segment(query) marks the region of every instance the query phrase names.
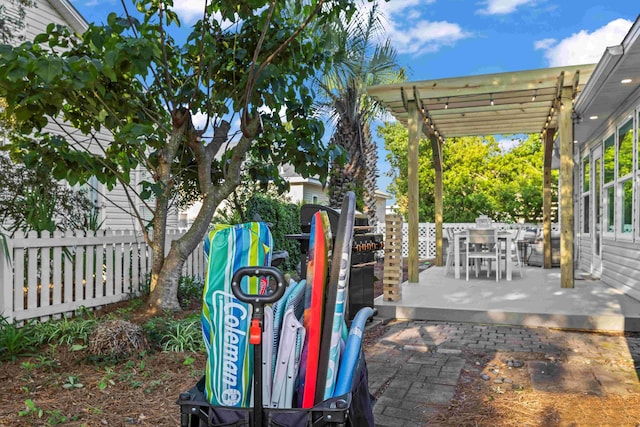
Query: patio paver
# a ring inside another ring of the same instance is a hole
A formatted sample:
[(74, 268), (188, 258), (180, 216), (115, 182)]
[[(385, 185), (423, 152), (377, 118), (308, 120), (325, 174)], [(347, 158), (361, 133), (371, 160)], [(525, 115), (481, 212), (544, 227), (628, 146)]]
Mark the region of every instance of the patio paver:
[(640, 384), (634, 366), (640, 366), (640, 335), (604, 334), (512, 325), (495, 325), (460, 322), (409, 320), (390, 322), (386, 327), (386, 333), (365, 350), (369, 373), (370, 392), (378, 397), (374, 407), (376, 425), (383, 427), (404, 427), (425, 425), (430, 417), (446, 408), (454, 395), (456, 386), (465, 363), (463, 352), (469, 349), (480, 349), (489, 353), (507, 352), (529, 354), (536, 353), (545, 354), (546, 360), (525, 362), (530, 374), (532, 385), (541, 389), (548, 387), (549, 391), (562, 389), (567, 392), (590, 392), (601, 395), (607, 393), (640, 393)]

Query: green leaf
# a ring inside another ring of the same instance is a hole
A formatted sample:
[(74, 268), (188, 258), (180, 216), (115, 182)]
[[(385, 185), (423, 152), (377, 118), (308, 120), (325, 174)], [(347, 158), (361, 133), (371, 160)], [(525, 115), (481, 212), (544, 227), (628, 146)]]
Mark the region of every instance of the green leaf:
[(36, 75), (42, 79), (43, 79), (45, 83), (51, 83), (61, 74), (62, 70), (62, 65), (60, 61), (54, 58), (39, 58), (36, 64)]

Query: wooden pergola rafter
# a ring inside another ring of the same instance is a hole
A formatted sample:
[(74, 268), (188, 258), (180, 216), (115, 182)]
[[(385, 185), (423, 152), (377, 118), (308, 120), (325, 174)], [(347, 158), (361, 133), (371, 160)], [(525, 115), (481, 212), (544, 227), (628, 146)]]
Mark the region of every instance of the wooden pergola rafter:
[(408, 245), (409, 251), (408, 264), (409, 282), (418, 283), (418, 147), (421, 134), (428, 137), (432, 145), (435, 176), (436, 265), (442, 265), (442, 212), (443, 208), (442, 149), (446, 137), (452, 137), (541, 133), (544, 143), (543, 226), (545, 248), (544, 267), (551, 268), (551, 160), (554, 137), (558, 131), (560, 150), (561, 287), (573, 287), (573, 104), (593, 71), (595, 64), (583, 65), (402, 83), (369, 87), (368, 93), (382, 103), (394, 117), (408, 128), (408, 220), (409, 228)]

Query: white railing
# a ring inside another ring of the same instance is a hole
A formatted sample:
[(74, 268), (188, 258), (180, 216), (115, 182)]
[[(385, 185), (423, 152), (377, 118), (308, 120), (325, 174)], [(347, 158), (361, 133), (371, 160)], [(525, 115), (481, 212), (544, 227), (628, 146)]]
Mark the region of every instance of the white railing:
[[(418, 253), (419, 259), (431, 259), (436, 257), (435, 223), (419, 223), (418, 234)], [(500, 229), (508, 229), (516, 227), (525, 227), (540, 228), (541, 226), (537, 224), (521, 224), (495, 223), (494, 226)], [(443, 227), (452, 229), (455, 231), (460, 231), (476, 225), (475, 223), (444, 223)], [(403, 228), (402, 257), (408, 257), (408, 225), (405, 221)], [(384, 225), (378, 224), (377, 232), (384, 235)], [(551, 230), (558, 230), (558, 224), (554, 223)]]
[[(86, 236), (81, 232), (68, 233), (56, 232), (51, 235), (45, 232), (40, 238), (33, 232), (27, 235), (17, 235), (7, 240), (9, 260), (0, 244), (0, 314), (10, 321), (20, 321), (36, 318), (45, 320), (52, 316), (66, 315), (84, 307), (96, 307), (120, 301), (139, 294), (147, 283), (152, 261), (152, 251), (140, 234), (135, 234), (129, 231), (107, 231), (98, 232), (96, 236)], [(204, 274), (204, 257), (201, 243), (185, 262), (182, 274), (203, 278)], [(167, 249), (172, 241), (180, 237), (184, 233), (175, 231), (167, 234)]]

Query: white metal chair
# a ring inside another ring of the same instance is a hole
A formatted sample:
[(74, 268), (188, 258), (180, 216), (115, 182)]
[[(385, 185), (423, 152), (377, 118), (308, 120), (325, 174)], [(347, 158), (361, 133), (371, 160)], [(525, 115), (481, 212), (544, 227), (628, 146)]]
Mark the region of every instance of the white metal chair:
[(482, 229), (491, 228), (493, 227), (493, 223), (492, 219), (485, 215), (479, 215), (481, 216), (477, 217), (475, 221), (477, 230), (478, 229)]
[[(447, 275), (454, 264), (455, 260), (455, 241), (454, 230), (450, 228), (445, 228), (444, 230), (446, 238), (448, 242), (447, 249), (447, 257), (445, 267), (445, 275)], [(466, 246), (464, 247), (460, 247), (460, 259), (466, 263)]]
[[(520, 277), (523, 278), (523, 274), (522, 261), (520, 255), (520, 249), (518, 243), (525, 232), (522, 228), (518, 228), (514, 230), (508, 230), (512, 233), (511, 248), (510, 252), (512, 258), (511, 260), (516, 262), (519, 269)], [(505, 259), (505, 275), (506, 273), (506, 268), (508, 249), (506, 246), (506, 242), (500, 242), (500, 253), (501, 259)]]
[(497, 233), (497, 229), (468, 229), (465, 245), (466, 247), (466, 280), (469, 281), (469, 268), (470, 260), (477, 260), (476, 265), (476, 277), (478, 277), (480, 266), (480, 261), (484, 260), (488, 260), (487, 273), (487, 277), (490, 277), (491, 271), (491, 261), (495, 261), (496, 267), (496, 281), (499, 281), (500, 275), (500, 250)]

